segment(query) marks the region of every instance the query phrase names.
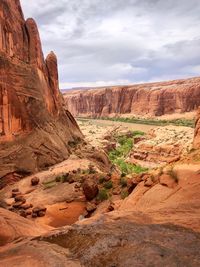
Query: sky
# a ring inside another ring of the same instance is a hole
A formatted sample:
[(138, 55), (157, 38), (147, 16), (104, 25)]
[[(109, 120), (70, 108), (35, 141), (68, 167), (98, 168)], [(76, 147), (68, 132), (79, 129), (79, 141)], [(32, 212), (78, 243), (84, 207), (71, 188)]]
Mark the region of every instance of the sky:
[(25, 18), (32, 17), (35, 19), (38, 25), (45, 55), (50, 51), (54, 51), (57, 55), (59, 67), (60, 89), (64, 89), (76, 87), (119, 85), (176, 79), (196, 76), (200, 76), (200, 0), (56, 0), (35, 0), (33, 1), (21, 0), (22, 7), (24, 12)]

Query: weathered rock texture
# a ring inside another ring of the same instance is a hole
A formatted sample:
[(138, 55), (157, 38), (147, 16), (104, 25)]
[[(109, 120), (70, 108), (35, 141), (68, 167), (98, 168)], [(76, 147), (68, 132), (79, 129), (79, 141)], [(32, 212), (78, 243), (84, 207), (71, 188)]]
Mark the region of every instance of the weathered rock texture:
[(141, 166), (152, 167), (157, 167), (161, 165), (166, 163), (170, 163), (178, 161), (182, 156), (190, 151), (192, 147), (194, 131), (192, 128), (176, 126), (167, 126), (163, 127), (157, 127), (149, 132), (147, 136), (140, 139), (135, 144), (132, 150), (129, 155), (129, 161), (136, 164), (140, 164)]
[(8, 211), (5, 209), (0, 208), (0, 223), (1, 227), (0, 238), (0, 246), (2, 246), (19, 238), (24, 237), (37, 236), (45, 233), (51, 230), (51, 227), (46, 226), (42, 226), (36, 223), (22, 217), (12, 212)]
[(0, 177), (15, 171), (24, 171), (33, 172), (37, 170), (68, 158), (70, 152), (68, 142), (76, 139), (80, 139), (82, 135), (74, 119), (70, 113), (63, 108), (63, 100), (58, 87), (58, 82), (57, 59), (52, 51), (44, 61), (39, 34), (36, 23), (33, 19), (24, 20), (19, 0), (1, 0), (0, 3)]
[(188, 112), (196, 110), (200, 104), (200, 78), (190, 78), (192, 79), (178, 80), (165, 82), (141, 84), (130, 86), (106, 87), (81, 90), (71, 90), (64, 93), (65, 102), (67, 107), (72, 113), (74, 116), (97, 117), (115, 116), (125, 114), (139, 115), (160, 116), (167, 114)]
[(194, 147), (196, 148), (200, 148), (200, 107), (197, 112), (196, 121), (195, 130), (194, 143)]
[(132, 266), (136, 267), (145, 266), (179, 266), (198, 267), (200, 262), (200, 253), (199, 249), (200, 243), (200, 234), (182, 227), (171, 224), (141, 224), (140, 220), (148, 219), (148, 217), (138, 213), (138, 219), (139, 223), (130, 221), (126, 218), (115, 217), (111, 218), (107, 215), (102, 215), (99, 219), (92, 223), (84, 225), (74, 225), (71, 227), (66, 227), (54, 231), (48, 235), (30, 239), (19, 240), (13, 244), (0, 248), (0, 258), (1, 266), (15, 266), (24, 267), (28, 266), (49, 267), (61, 266), (64, 267), (109, 267), (113, 266), (120, 267), (127, 267)]

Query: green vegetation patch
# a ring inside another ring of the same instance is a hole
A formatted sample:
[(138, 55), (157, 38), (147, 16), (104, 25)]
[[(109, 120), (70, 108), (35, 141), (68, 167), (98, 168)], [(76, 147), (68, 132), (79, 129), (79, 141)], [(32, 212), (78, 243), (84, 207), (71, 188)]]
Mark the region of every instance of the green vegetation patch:
[(121, 172), (127, 175), (128, 174), (135, 173), (137, 174), (142, 173), (148, 171), (148, 168), (145, 168), (139, 165), (135, 165), (130, 163), (125, 162), (125, 160), (120, 158), (121, 159), (115, 159), (113, 163), (117, 165), (120, 168)]
[(170, 175), (175, 182), (178, 183), (178, 178), (177, 174), (173, 168), (172, 168), (166, 172), (168, 173), (166, 174)]
[(57, 183), (55, 179), (53, 179), (53, 180), (45, 182), (43, 182), (44, 190), (47, 189), (49, 189), (57, 185)]
[(113, 183), (110, 179), (110, 181), (108, 181), (104, 184), (104, 188), (109, 189), (111, 189), (113, 187)]
[[(127, 179), (126, 178), (122, 176), (120, 179), (120, 184), (122, 187), (126, 187), (127, 185)], [(124, 173), (123, 172), (123, 174), (124, 174)]]
[(124, 199), (128, 197), (129, 195), (129, 194), (127, 190), (123, 190), (121, 193), (121, 199)]
[[(132, 150), (133, 146), (133, 138), (136, 137), (144, 135), (144, 133), (140, 131), (134, 131), (131, 133), (132, 135), (132, 137), (128, 137), (126, 136), (128, 135), (118, 136), (117, 135), (116, 139), (118, 143), (118, 147), (110, 152), (109, 153), (109, 158), (113, 164), (117, 165), (120, 169), (123, 174), (126, 175), (132, 173), (139, 173), (144, 172), (148, 170), (147, 168), (144, 168), (138, 165), (130, 164), (132, 163), (127, 163), (125, 160), (131, 150)], [(128, 136), (130, 136), (130, 133), (129, 134)]]
[(193, 119), (187, 119), (181, 118), (183, 119), (165, 120), (154, 119), (144, 118), (123, 118), (117, 117), (119, 118), (98, 118), (102, 120), (107, 120), (123, 122), (130, 123), (143, 124), (150, 125), (165, 126), (169, 125), (182, 126), (190, 127), (194, 128), (195, 126), (195, 120)]
[(119, 143), (119, 147), (118, 147), (114, 150), (113, 150), (109, 153), (109, 157), (112, 162), (115, 163), (114, 161), (119, 158), (124, 157), (122, 158), (126, 157), (133, 147), (133, 140), (132, 138), (128, 138), (125, 136), (121, 136), (117, 137), (117, 142)]
[(109, 197), (109, 195), (106, 189), (104, 188), (100, 189), (99, 188), (99, 192), (97, 198), (97, 199), (101, 201), (107, 200)]

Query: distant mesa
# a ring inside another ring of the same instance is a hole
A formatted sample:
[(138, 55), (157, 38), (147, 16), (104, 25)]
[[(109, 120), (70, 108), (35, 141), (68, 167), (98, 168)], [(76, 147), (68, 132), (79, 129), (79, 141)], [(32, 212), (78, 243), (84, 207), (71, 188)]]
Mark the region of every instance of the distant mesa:
[(181, 113), (193, 111), (197, 110), (198, 106), (200, 106), (200, 77), (187, 79), (177, 80), (164, 82), (150, 83), (125, 86), (119, 86), (92, 88), (83, 90), (79, 89), (71, 90), (66, 90), (64, 93), (65, 105), (74, 116), (91, 117), (104, 117), (125, 115), (142, 116), (160, 116), (168, 114)]

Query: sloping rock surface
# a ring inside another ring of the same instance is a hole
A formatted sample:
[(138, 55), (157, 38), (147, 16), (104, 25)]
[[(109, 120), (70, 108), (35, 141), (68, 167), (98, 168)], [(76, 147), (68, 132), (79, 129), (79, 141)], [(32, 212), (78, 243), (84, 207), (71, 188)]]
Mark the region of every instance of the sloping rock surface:
[(126, 114), (137, 115), (160, 116), (168, 114), (188, 112), (196, 110), (199, 105), (200, 107), (200, 78), (193, 78), (189, 79), (177, 80), (172, 81), (155, 83), (150, 83), (127, 86), (104, 87), (100, 88), (94, 88), (82, 90), (67, 90), (64, 95), (66, 106), (72, 113), (74, 116), (93, 117), (105, 117)]
[(101, 267), (105, 266), (108, 267), (149, 266), (191, 266), (195, 267), (199, 266), (200, 260), (200, 254), (199, 250), (200, 242), (200, 234), (184, 228), (172, 225), (142, 225), (128, 221), (125, 219), (113, 220), (103, 215), (100, 219), (88, 225), (76, 225), (71, 228), (66, 228), (44, 237), (37, 238), (34, 240), (25, 240), (9, 247), (0, 250), (0, 262), (6, 266), (31, 266), (74, 266)]
[(0, 3), (0, 178), (11, 172), (34, 172), (68, 158), (70, 151), (68, 142), (81, 139), (82, 135), (74, 119), (70, 113), (63, 108), (63, 100), (58, 87), (58, 81), (57, 60), (55, 55), (52, 51), (44, 61), (39, 34), (36, 23), (33, 19), (24, 20), (19, 0), (1, 0)]
[(25, 237), (38, 236), (47, 232), (52, 228), (47, 226), (42, 226), (33, 222), (5, 209), (0, 208), (0, 225), (1, 229), (0, 234), (0, 246), (2, 246), (19, 238)]

